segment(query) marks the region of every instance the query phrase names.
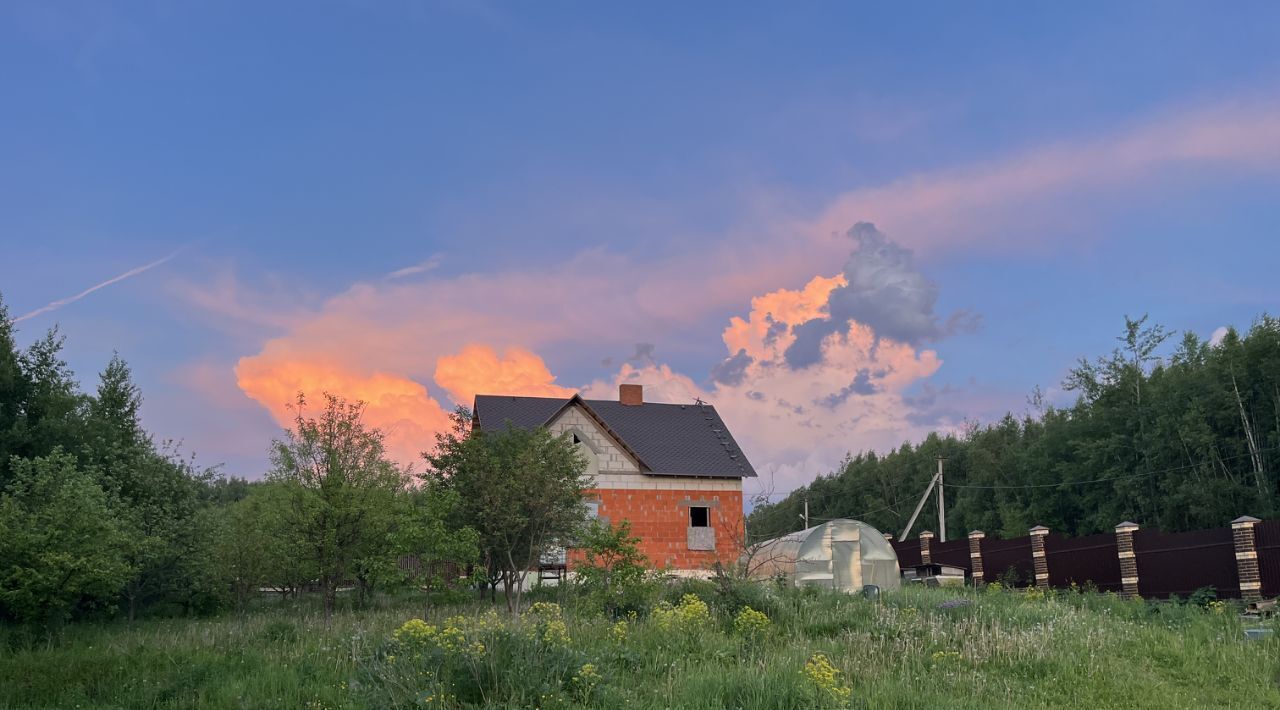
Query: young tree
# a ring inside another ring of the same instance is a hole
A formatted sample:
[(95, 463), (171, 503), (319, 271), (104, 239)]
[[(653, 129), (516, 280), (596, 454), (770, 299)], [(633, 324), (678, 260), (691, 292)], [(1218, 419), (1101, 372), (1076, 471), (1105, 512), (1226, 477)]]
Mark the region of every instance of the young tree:
[(267, 482), (254, 485), (244, 498), (218, 509), (213, 557), (218, 576), (231, 592), (237, 608), (243, 610), (260, 589), (271, 588), (286, 596), (297, 592), (306, 581), (315, 578), (316, 574), (300, 545), (300, 538), (290, 526), (289, 521), (292, 504), (292, 492), (287, 484)]
[(302, 556), (316, 569), (323, 592), (326, 623), (332, 618), (338, 586), (352, 578), (356, 558), (372, 555), (394, 556), (384, 523), (395, 497), (406, 485), (406, 474), (386, 456), (383, 433), (365, 426), (362, 418), (365, 404), (326, 394), (324, 411), (316, 418), (307, 417), (305, 397), (300, 393), (294, 406), (294, 425), (284, 441), (274, 441), (272, 453), (273, 468), (267, 479), (283, 484), (291, 497), (286, 519), (297, 538)]
[(430, 468), (427, 477), (457, 492), (462, 519), (480, 533), (482, 549), (503, 584), (509, 612), (519, 611), (523, 586), (529, 570), (537, 566), (540, 556), (552, 545), (570, 540), (587, 520), (582, 494), (589, 485), (585, 459), (568, 434), (554, 436), (543, 427), (528, 430), (509, 427), (504, 432), (488, 433), (470, 430), (471, 414), (461, 407), (453, 416), (454, 430), (438, 435), (436, 451), (426, 455)]
[(101, 375), (96, 393), (86, 401), (80, 462), (98, 476), (98, 482), (112, 501), (127, 535), (126, 556), (135, 574), (122, 591), (129, 620), (133, 620), (141, 607), (162, 602), (188, 606), (203, 572), (186, 564), (199, 551), (196, 486), (198, 477), (191, 462), (180, 460), (175, 453), (158, 451), (140, 422), (141, 396), (125, 361), (115, 354)]
[(79, 391), (72, 371), (61, 355), (64, 339), (54, 327), (27, 348), (19, 357), (25, 389), (13, 454), (28, 458), (48, 455), (57, 447), (69, 453), (78, 453), (82, 436), (85, 398)]
[(640, 539), (632, 535), (629, 521), (624, 520), (615, 525), (593, 521), (587, 527), (576, 547), (583, 552), (583, 561), (576, 569), (578, 583), (591, 599), (607, 614), (614, 617), (620, 616), (629, 611), (640, 611), (645, 605), (649, 584), (647, 559), (639, 549)]
[(132, 573), (123, 553), (125, 537), (114, 516), (106, 495), (87, 474), (79, 470), (73, 456), (56, 450), (48, 456), (32, 459), (13, 459), (13, 479), (8, 492), (0, 496), (0, 605), (9, 615), (26, 622), (43, 622), (53, 627), (69, 618), (78, 607), (109, 606)]
[(436, 480), (426, 479), (421, 489), (408, 494), (403, 514), (403, 520), (395, 535), (397, 547), (402, 554), (416, 560), (416, 568), (410, 568), (405, 575), (409, 582), (425, 590), (429, 604), (431, 592), (441, 586), (443, 570), (447, 565), (462, 566), (475, 562), (479, 557), (479, 534), (469, 526), (458, 527), (450, 523), (459, 507), (457, 492), (441, 485)]

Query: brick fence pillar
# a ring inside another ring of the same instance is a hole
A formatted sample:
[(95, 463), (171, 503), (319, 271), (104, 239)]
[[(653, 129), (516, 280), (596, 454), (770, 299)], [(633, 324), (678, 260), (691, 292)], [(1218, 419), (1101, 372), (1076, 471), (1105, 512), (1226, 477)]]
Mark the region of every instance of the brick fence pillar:
[(1045, 590), (1049, 588), (1049, 577), (1045, 547), (1045, 538), (1049, 532), (1049, 528), (1042, 526), (1036, 526), (1028, 530), (1031, 542), (1035, 582), (1035, 587)]
[(1242, 516), (1231, 522), (1241, 597), (1246, 601), (1257, 601), (1261, 599), (1261, 585), (1256, 548), (1256, 538), (1255, 527), (1260, 520), (1250, 516)]
[(983, 562), (981, 552), (981, 541), (986, 535), (981, 531), (975, 530), (968, 534), (971, 568), (972, 581), (975, 586), (981, 586), (985, 584)]
[(1140, 528), (1137, 524), (1126, 521), (1116, 526), (1115, 530), (1122, 586), (1121, 596), (1125, 598), (1137, 598), (1139, 594), (1139, 578), (1133, 539), (1133, 534)]
[(921, 564), (931, 564), (931, 553), (930, 549), (931, 541), (934, 537), (934, 533), (926, 530), (919, 533), (919, 539), (921, 559)]

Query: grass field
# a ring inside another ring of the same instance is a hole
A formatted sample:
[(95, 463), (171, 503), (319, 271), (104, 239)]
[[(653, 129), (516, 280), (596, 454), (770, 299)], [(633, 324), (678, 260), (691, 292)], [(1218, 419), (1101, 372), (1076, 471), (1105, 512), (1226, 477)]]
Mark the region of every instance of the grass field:
[[(926, 707), (1249, 708), (1280, 707), (1280, 640), (1245, 641), (1234, 609), (1122, 601), (1111, 596), (1065, 592), (1042, 597), (1007, 591), (913, 589), (886, 594), (879, 600), (760, 587), (723, 592), (708, 584), (687, 583), (666, 591), (668, 603), (642, 618), (615, 620), (580, 611), (575, 600), (548, 598), (517, 620), (477, 602), (436, 609), (423, 623), (406, 621), (423, 615), (410, 599), (386, 599), (375, 609), (341, 611), (327, 629), (311, 603), (283, 605), (270, 602), (249, 613), (204, 620), (159, 620), (68, 627), (53, 643), (7, 628), (0, 647), (0, 707), (112, 708), (304, 708), (500, 706), (509, 707), (791, 708), (796, 707), (922, 708)], [(763, 614), (741, 613), (744, 604)]]

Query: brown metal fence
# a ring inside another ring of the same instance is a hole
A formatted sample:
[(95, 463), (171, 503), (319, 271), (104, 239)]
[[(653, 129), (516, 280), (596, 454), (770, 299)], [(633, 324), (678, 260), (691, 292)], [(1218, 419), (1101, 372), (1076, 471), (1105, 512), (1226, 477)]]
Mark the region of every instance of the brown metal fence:
[[(1137, 569), (1137, 588), (1126, 590), (1122, 582), (1120, 555), (1116, 534), (1105, 533), (1075, 538), (1052, 534), (1045, 536), (1045, 561), (1048, 571), (1048, 586), (1058, 588), (1079, 587), (1158, 598), (1185, 597), (1203, 588), (1212, 587), (1218, 597), (1241, 597), (1241, 569), (1232, 528), (1228, 525), (1218, 528), (1176, 533), (1139, 529), (1133, 532), (1133, 554)], [(980, 542), (984, 581), (1026, 586), (1036, 583), (1031, 536), (1010, 539), (986, 538)], [(1254, 524), (1255, 546), (1262, 597), (1280, 597), (1280, 519)], [(969, 540), (963, 539), (943, 543), (933, 540), (929, 553), (933, 562), (972, 569)], [(903, 570), (921, 563), (919, 539), (892, 541)], [(1253, 600), (1259, 596), (1251, 591)]]
[(1008, 583), (1018, 586), (1029, 586), (1034, 584), (1034, 570), (1030, 538), (1025, 537), (1006, 540), (987, 538), (982, 541), (981, 551), (984, 570), (984, 581)]
[(1049, 583), (1051, 587), (1067, 588), (1074, 584), (1082, 588), (1093, 587), (1100, 591), (1121, 591), (1121, 579), (1115, 534), (1106, 533), (1075, 538), (1068, 538), (1051, 534), (1046, 537), (1046, 557), (1049, 574)]
[(920, 545), (918, 540), (896, 540), (891, 543), (894, 548), (897, 555), (900, 568), (904, 570), (917, 566), (921, 563)]
[(1186, 596), (1203, 587), (1213, 587), (1219, 597), (1240, 597), (1232, 530), (1228, 527), (1177, 533), (1164, 533), (1152, 530), (1138, 530), (1134, 536), (1134, 549), (1137, 556), (1140, 594), (1145, 597), (1168, 597), (1172, 595)]
[(968, 571), (971, 566), (971, 560), (969, 552), (969, 544), (967, 538), (940, 543), (935, 541), (931, 546), (931, 559), (935, 563), (958, 566)]
[(1256, 545), (1263, 597), (1271, 597), (1280, 596), (1280, 519), (1258, 523), (1255, 527)]

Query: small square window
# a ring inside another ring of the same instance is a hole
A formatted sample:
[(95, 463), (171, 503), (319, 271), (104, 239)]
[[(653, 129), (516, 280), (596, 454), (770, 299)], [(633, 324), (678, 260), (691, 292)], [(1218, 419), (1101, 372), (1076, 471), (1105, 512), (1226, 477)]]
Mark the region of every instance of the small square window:
[(690, 527), (703, 528), (709, 527), (709, 508), (704, 506), (690, 506)]

